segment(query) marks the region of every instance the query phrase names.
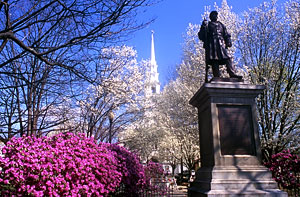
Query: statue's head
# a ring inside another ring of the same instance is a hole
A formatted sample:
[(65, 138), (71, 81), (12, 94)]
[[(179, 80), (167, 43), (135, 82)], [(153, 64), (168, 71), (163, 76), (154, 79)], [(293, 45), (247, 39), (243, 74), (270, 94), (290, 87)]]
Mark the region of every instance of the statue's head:
[(214, 22), (216, 22), (218, 18), (218, 12), (216, 11), (212, 11), (209, 16), (210, 20)]

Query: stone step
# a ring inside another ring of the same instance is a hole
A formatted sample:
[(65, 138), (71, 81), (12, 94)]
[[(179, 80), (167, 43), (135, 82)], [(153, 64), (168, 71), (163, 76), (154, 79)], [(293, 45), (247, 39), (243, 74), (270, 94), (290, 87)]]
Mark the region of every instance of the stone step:
[(241, 168), (233, 167), (226, 167), (222, 168), (215, 168), (212, 170), (208, 168), (201, 168), (201, 169), (197, 171), (197, 176), (195, 177), (200, 177), (201, 180), (220, 179), (238, 180), (245, 179), (252, 180), (254, 181), (259, 179), (260, 180), (272, 180), (272, 175), (270, 171), (267, 168), (263, 167), (245, 167)]
[(274, 181), (263, 181), (259, 180), (255, 181), (243, 180), (221, 180), (215, 179), (210, 182), (202, 181), (198, 181), (193, 183), (193, 186), (196, 186), (200, 188), (206, 189), (219, 190), (225, 190), (229, 189), (236, 190), (242, 189), (246, 190), (265, 189), (277, 189), (278, 187), (277, 183)]
[(212, 190), (208, 192), (209, 196), (220, 197), (224, 197), (228, 196), (232, 197), (236, 196), (251, 197), (287, 197), (286, 193), (285, 193), (278, 189), (271, 189), (269, 190), (249, 190), (245, 191), (241, 190)]
[(212, 190), (208, 191), (191, 189), (189, 191), (189, 196), (201, 196), (220, 197), (288, 197), (286, 193), (278, 189), (262, 190), (245, 190), (247, 191), (241, 190)]

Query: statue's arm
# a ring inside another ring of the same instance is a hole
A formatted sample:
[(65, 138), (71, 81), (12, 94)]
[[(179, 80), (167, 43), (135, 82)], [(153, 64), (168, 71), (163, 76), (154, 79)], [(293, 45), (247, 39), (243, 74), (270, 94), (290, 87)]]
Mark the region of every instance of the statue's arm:
[(202, 24), (200, 30), (198, 33), (198, 37), (201, 41), (205, 42), (206, 38), (205, 39), (206, 36), (205, 35), (206, 31), (205, 33), (205, 28)]
[(205, 19), (202, 23), (200, 30), (198, 33), (198, 37), (201, 41), (206, 42), (207, 38), (208, 28), (208, 21), (206, 20)]
[(227, 29), (221, 22), (221, 24), (223, 28), (223, 35), (226, 47), (226, 48), (231, 47), (232, 47), (232, 42), (230, 33), (228, 33)]

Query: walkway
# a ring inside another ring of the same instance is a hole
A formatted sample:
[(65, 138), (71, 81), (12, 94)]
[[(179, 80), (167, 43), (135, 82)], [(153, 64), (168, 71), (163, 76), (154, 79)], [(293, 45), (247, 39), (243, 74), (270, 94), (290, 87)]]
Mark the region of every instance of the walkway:
[(187, 187), (185, 186), (177, 186), (178, 188), (178, 190), (174, 191), (172, 196), (177, 197), (187, 197), (188, 195), (187, 191)]

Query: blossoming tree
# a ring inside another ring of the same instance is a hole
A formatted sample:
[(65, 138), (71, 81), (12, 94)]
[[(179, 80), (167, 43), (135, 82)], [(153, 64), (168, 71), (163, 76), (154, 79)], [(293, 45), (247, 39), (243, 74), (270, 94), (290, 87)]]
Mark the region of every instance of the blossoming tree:
[(259, 124), (261, 134), (262, 148), (264, 159), (269, 160), (273, 154), (280, 152), (288, 147), (295, 150), (299, 148), (299, 144), (300, 102), (299, 91), (300, 68), (299, 63), (300, 41), (300, 6), (299, 1), (291, 1), (282, 6), (275, 1), (266, 2), (255, 8), (250, 9), (244, 13), (240, 26), (238, 38), (238, 49), (242, 62), (249, 67), (249, 75), (252, 83), (265, 85), (266, 89), (259, 97), (257, 101)]
[[(82, 99), (80, 97), (77, 117), (78, 123), (72, 126), (77, 127), (77, 131), (85, 132), (88, 136), (92, 136), (96, 139), (102, 141), (108, 140), (109, 132), (113, 136), (126, 125), (136, 118), (139, 113), (140, 107), (139, 108), (140, 95), (143, 90), (144, 84), (144, 67), (137, 62), (136, 57), (136, 52), (132, 47), (124, 46), (105, 48), (102, 51), (102, 57), (100, 58), (98, 63), (105, 67), (100, 73), (95, 85), (90, 85), (83, 93)], [(109, 121), (109, 113), (115, 113), (111, 123)]]

